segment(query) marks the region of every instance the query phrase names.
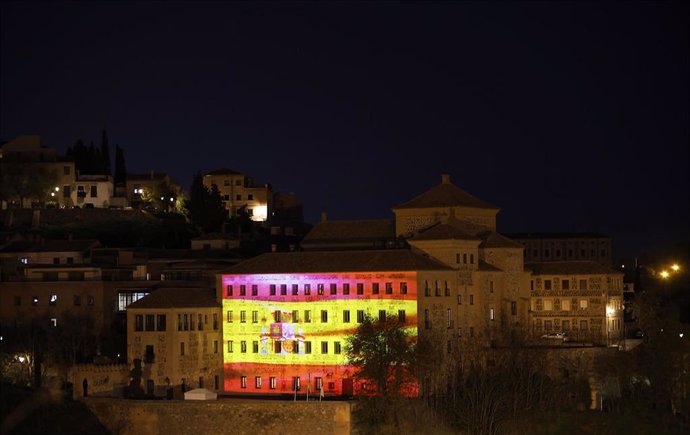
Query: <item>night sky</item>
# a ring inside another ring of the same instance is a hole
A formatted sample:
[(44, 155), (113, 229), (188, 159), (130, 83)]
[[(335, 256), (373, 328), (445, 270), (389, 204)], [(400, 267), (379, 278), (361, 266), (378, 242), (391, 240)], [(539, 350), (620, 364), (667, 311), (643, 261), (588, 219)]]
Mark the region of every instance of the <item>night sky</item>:
[(282, 3), (37, 3), (1, 3), (0, 102), (0, 139), (8, 140), (22, 134), (40, 134), (44, 144), (63, 151), (79, 138), (100, 144), (100, 131), (106, 127), (112, 143), (124, 147), (129, 172), (165, 171), (187, 189), (195, 171), (227, 167), (252, 175), (258, 183), (271, 182), (275, 190), (295, 193), (305, 204), (305, 219), (314, 223), (322, 209), (333, 219), (393, 217), (390, 208), (439, 183), (441, 173), (449, 173), (454, 184), (499, 207), (500, 232), (594, 231), (612, 235), (618, 255), (629, 255), (690, 238), (688, 6), (670, 2), (618, 3)]

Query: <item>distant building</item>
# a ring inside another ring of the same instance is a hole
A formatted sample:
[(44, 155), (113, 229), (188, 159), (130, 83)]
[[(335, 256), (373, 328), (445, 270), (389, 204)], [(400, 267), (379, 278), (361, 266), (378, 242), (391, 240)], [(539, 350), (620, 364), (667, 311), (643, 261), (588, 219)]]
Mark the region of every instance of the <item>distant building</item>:
[(612, 241), (610, 237), (594, 233), (513, 233), (506, 236), (521, 243), (525, 248), (524, 256), (526, 262), (569, 261), (593, 261), (607, 267), (612, 267), (613, 263), (612, 250)]
[(601, 345), (617, 345), (623, 338), (624, 329), (623, 320), (623, 273), (590, 261), (574, 262), (561, 262), (526, 263), (525, 267), (531, 271), (530, 283), (532, 328), (535, 337), (554, 332), (566, 332), (571, 340), (581, 342), (589, 342)]
[[(155, 202), (159, 201), (164, 204), (171, 204), (174, 209), (176, 199), (182, 193), (182, 188), (172, 180), (168, 174), (164, 173), (151, 171), (152, 172), (144, 174), (128, 173), (126, 179), (126, 187), (125, 189), (127, 201), (131, 206), (137, 208), (149, 202)], [(167, 209), (170, 207), (163, 207)]]
[(302, 248), (307, 251), (340, 250), (383, 249), (396, 247), (395, 224), (394, 219), (335, 221), (328, 221), (323, 214), (322, 219), (302, 240), (300, 244)]
[(255, 186), (251, 178), (248, 176), (233, 170), (225, 168), (221, 168), (204, 174), (203, 181), (204, 186), (210, 189), (214, 184), (218, 188), (225, 207), (228, 211), (230, 217), (234, 217), (238, 215), (239, 210), (244, 207), (250, 218), (254, 221), (263, 222), (268, 220), (272, 215), (272, 189), (270, 185), (266, 184), (262, 186)]
[[(110, 206), (114, 195), (114, 186), (112, 177), (108, 175), (78, 175), (71, 191), (70, 197), (73, 205), (82, 208), (106, 208)], [(65, 193), (68, 190), (64, 189)]]
[[(76, 175), (74, 162), (59, 155), (56, 149), (42, 145), (40, 135), (28, 135), (18, 137), (9, 141), (0, 147), (0, 173), (16, 174), (18, 171), (29, 175), (34, 174), (39, 170), (44, 170), (53, 176), (54, 182), (38, 199), (30, 195), (24, 198), (24, 203), (19, 207), (31, 207), (34, 202), (41, 205), (50, 204), (62, 207), (68, 205)], [(3, 204), (1, 208), (6, 208), (8, 204)]]
[(239, 248), (240, 240), (236, 234), (232, 234), (220, 232), (213, 232), (215, 233), (210, 233), (191, 239), (191, 250), (229, 250)]
[(131, 367), (136, 358), (142, 361), (142, 378), (144, 391), (150, 395), (165, 396), (169, 388), (174, 390), (174, 396), (180, 399), (185, 390), (196, 388), (206, 388), (221, 391), (223, 345), (222, 341), (220, 304), (216, 300), (213, 290), (194, 288), (160, 288), (130, 305), (127, 311), (127, 348), (128, 362)]

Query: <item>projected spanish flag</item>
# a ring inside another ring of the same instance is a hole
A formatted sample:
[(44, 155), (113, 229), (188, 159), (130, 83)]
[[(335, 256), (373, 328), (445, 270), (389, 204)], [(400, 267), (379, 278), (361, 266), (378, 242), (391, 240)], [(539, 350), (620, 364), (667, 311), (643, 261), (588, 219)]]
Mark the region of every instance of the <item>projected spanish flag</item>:
[(347, 364), (346, 341), (366, 315), (376, 318), (395, 316), (404, 324), (411, 336), (417, 336), (417, 271), (382, 272), (350, 272), (295, 274), (267, 274), (223, 275), (224, 357), (224, 388), (225, 392), (264, 394), (301, 394), (352, 395), (361, 387), (353, 382), (354, 369)]

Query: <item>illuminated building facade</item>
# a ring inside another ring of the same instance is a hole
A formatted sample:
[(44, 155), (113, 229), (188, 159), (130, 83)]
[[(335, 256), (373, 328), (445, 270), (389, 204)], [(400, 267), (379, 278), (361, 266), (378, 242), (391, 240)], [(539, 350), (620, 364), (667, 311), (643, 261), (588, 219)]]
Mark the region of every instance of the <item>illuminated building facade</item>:
[(526, 268), (530, 269), (532, 273), (530, 284), (532, 328), (535, 339), (553, 332), (562, 332), (567, 333), (571, 341), (586, 342), (602, 345), (617, 345), (623, 337), (623, 274), (594, 262), (548, 262), (527, 264)]
[(246, 210), (252, 220), (260, 222), (266, 221), (271, 215), (271, 208), (272, 190), (270, 185), (254, 186), (251, 178), (243, 174), (227, 168), (221, 168), (204, 174), (203, 181), (204, 186), (209, 189), (214, 185), (218, 188), (224, 205), (228, 212), (230, 217), (235, 217), (241, 207), (246, 206)]
[(224, 357), (224, 391), (234, 393), (277, 394), (304, 394), (347, 395), (356, 394), (362, 386), (353, 381), (353, 368), (347, 364), (346, 339), (368, 315), (377, 320), (387, 316), (398, 316), (413, 337), (431, 321), (429, 311), (418, 312), (418, 297), (434, 282), (453, 282), (453, 270), (443, 264), (405, 250), (384, 251), (306, 252), (265, 254), (235, 266), (220, 277), (222, 283), (216, 287), (222, 294)]

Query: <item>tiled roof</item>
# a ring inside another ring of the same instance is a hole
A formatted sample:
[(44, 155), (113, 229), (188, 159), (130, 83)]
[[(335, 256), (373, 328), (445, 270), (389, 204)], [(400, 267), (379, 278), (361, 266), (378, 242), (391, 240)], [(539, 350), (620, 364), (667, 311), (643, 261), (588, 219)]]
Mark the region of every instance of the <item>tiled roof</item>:
[(499, 272), (503, 271), (501, 269), (482, 260), (478, 260), (478, 270), (483, 271), (490, 271)]
[(446, 240), (450, 239), (457, 240), (479, 240), (479, 238), (465, 232), (456, 226), (449, 223), (438, 223), (423, 231), (416, 235), (412, 240), (416, 241), (421, 240)]
[(228, 274), (256, 274), (354, 272), (390, 271), (433, 270), (453, 270), (452, 268), (429, 258), (415, 254), (408, 250), (402, 249), (393, 250), (306, 252), (276, 253), (268, 253), (252, 258), (224, 271)]
[(506, 234), (506, 236), (512, 239), (569, 239), (592, 238), (602, 238), (609, 239), (610, 237), (602, 234), (596, 233), (570, 233), (564, 232), (562, 233), (514, 233)]
[(442, 182), (436, 186), (407, 202), (394, 207), (393, 210), (411, 208), (453, 207), (462, 206), (460, 207), (478, 208), (498, 210), (499, 208), (481, 200), (468, 193), (451, 183), (445, 175)]
[(587, 261), (553, 261), (551, 262), (542, 262), (525, 264), (525, 269), (531, 270), (534, 275), (577, 275), (600, 274), (622, 273), (618, 271), (595, 262)]
[(220, 307), (219, 303), (215, 300), (215, 293), (213, 289), (190, 288), (159, 288), (150, 293), (150, 294), (128, 306), (128, 309), (135, 308), (189, 308)]
[(318, 223), (302, 240), (302, 245), (355, 242), (360, 242), (395, 239), (395, 222), (391, 219), (380, 219), (378, 220), (369, 220), (327, 221)]
[(525, 247), (523, 245), (500, 234), (492, 231), (487, 233), (482, 236), (483, 240), (481, 244), (480, 243), (480, 248), (518, 248), (522, 249)]
[(220, 169), (213, 170), (206, 173), (203, 175), (244, 175), (241, 173), (228, 168), (218, 168)]
[(0, 252), (10, 253), (8, 252), (81, 252), (100, 246), (99, 240), (91, 239), (82, 239), (78, 240), (46, 240), (42, 242), (33, 242), (18, 240), (12, 241), (0, 249)]

